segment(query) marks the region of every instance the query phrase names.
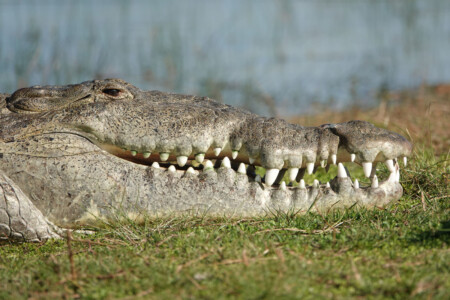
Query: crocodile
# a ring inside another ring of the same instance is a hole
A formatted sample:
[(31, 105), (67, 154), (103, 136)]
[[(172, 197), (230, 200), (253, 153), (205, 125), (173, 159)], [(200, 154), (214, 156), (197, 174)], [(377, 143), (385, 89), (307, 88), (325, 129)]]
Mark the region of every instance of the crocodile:
[[(412, 144), (401, 135), (377, 127), (365, 121), (351, 121), (344, 123), (307, 127), (289, 123), (281, 119), (264, 117), (203, 97), (142, 90), (120, 79), (105, 79), (64, 86), (34, 86), (20, 89), (11, 94), (0, 94), (0, 241), (40, 241), (63, 236), (66, 229), (86, 228), (102, 222), (128, 218), (138, 221), (148, 217), (153, 218), (182, 215), (205, 215), (234, 218), (263, 216), (274, 212), (301, 213), (312, 211), (320, 212), (351, 207), (381, 207), (401, 197), (403, 192), (400, 180), (399, 162), (412, 154)], [(331, 181), (322, 183), (316, 180), (310, 185), (305, 184), (303, 175), (334, 164), (338, 174)], [(353, 162), (362, 166), (365, 176), (371, 178), (367, 187), (351, 177), (342, 162)], [(391, 174), (383, 181), (376, 176), (376, 162), (384, 162)]]

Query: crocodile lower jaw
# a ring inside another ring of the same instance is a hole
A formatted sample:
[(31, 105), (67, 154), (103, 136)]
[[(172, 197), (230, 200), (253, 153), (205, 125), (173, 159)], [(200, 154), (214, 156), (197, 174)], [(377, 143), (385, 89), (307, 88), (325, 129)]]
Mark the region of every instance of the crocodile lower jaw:
[[(403, 190), (399, 182), (400, 176), (400, 168), (396, 159), (386, 163), (388, 168), (391, 172), (387, 179), (381, 180), (376, 176), (376, 165), (369, 173), (370, 181), (369, 185), (364, 185), (356, 179), (352, 180), (348, 171), (341, 162), (333, 161), (337, 163), (337, 176), (329, 182), (322, 183), (315, 179), (311, 185), (307, 185), (302, 177), (305, 172), (313, 173), (316, 169), (321, 167), (328, 168), (328, 164), (320, 166), (319, 162), (309, 171), (307, 165), (303, 168), (294, 168), (278, 170), (267, 170), (263, 179), (255, 173), (255, 166), (240, 161), (250, 161), (242, 155), (233, 159), (233, 153), (227, 149), (214, 153), (214, 148), (204, 157), (186, 157), (185, 161), (180, 162), (179, 158), (170, 155), (162, 159), (160, 154), (152, 154), (138, 153), (113, 146), (102, 146), (103, 150), (123, 159), (145, 166), (151, 174), (151, 178), (170, 178), (171, 185), (176, 185), (181, 181), (183, 186), (187, 181), (192, 182), (192, 186), (201, 186), (200, 182), (207, 182), (211, 187), (218, 186), (222, 189), (233, 189), (237, 191), (245, 192), (245, 196), (253, 195), (260, 198), (262, 208), (286, 211), (291, 209), (305, 211), (315, 210), (320, 211), (357, 205), (368, 207), (381, 207), (392, 201), (397, 200), (402, 196)], [(347, 157), (351, 158), (350, 154), (341, 151), (337, 160)], [(282, 180), (285, 172), (289, 172), (290, 182), (289, 184)]]

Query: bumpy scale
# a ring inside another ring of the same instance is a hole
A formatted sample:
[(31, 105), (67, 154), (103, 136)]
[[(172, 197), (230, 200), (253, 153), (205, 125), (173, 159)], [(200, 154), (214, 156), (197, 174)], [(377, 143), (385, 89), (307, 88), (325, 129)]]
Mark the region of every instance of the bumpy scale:
[[(381, 206), (401, 197), (402, 190), (397, 160), (410, 155), (412, 145), (402, 136), (360, 121), (309, 127), (291, 124), (279, 119), (262, 117), (215, 101), (208, 98), (141, 90), (120, 79), (90, 81), (68, 86), (36, 86), (19, 90), (11, 95), (0, 94), (0, 239), (28, 241), (36, 241), (59, 236), (62, 228), (94, 224), (100, 220), (116, 219), (120, 215), (138, 219), (143, 215), (157, 217), (169, 215), (206, 213), (219, 216), (249, 217), (263, 215), (273, 210), (321, 211), (358, 205), (368, 207)], [(311, 174), (319, 167), (327, 167), (331, 164), (338, 164), (338, 174), (331, 182), (322, 184), (316, 180), (308, 187), (302, 177), (305, 172)], [(372, 184), (366, 187), (361, 186), (357, 180), (353, 182), (342, 163), (347, 161), (362, 164), (366, 176), (371, 176)], [(379, 161), (385, 162), (391, 174), (387, 180), (379, 181), (371, 167)], [(255, 166), (261, 166), (267, 170), (264, 179), (255, 172)], [(282, 179), (286, 170), (292, 183), (288, 185)]]

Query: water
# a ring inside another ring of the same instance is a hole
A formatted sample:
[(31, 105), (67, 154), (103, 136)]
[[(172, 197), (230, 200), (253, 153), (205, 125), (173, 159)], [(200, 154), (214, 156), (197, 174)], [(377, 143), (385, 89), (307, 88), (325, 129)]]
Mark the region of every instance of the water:
[(184, 1), (80, 1), (45, 0), (37, 1), (0, 0), (0, 92), (11, 92), (20, 87), (37, 84), (61, 84), (74, 83), (95, 78), (120, 77), (142, 88), (205, 95), (267, 115), (291, 115), (310, 111), (313, 101), (341, 109), (353, 105), (375, 105), (380, 91), (409, 88), (425, 83), (431, 84), (450, 81), (450, 0), (377, 0), (355, 0), (255, 1), (247, 0), (225, 1), (198, 0)]

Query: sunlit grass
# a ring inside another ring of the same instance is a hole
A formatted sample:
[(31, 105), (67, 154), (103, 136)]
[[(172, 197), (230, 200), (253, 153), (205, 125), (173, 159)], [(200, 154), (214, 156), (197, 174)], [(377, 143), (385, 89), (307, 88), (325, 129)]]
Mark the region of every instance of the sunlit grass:
[(406, 299), (411, 297), (445, 299), (450, 289), (450, 261), (448, 224), (450, 207), (448, 185), (449, 161), (447, 156), (436, 158), (431, 151), (417, 151), (414, 158), (403, 172), (402, 178), (405, 194), (401, 200), (384, 209), (373, 210), (353, 209), (332, 212), (325, 215), (310, 213), (300, 216), (293, 213), (274, 213), (266, 217), (251, 219), (234, 219), (199, 217), (182, 217), (153, 220), (147, 219), (138, 224), (131, 219), (121, 218), (105, 225), (93, 235), (74, 234), (69, 244), (67, 240), (52, 241), (42, 244), (3, 245), (0, 249), (0, 298), (108, 298), (135, 297), (162, 299), (187, 298), (355, 298), (365, 297)]
[[(383, 209), (368, 210), (355, 208), (326, 214), (310, 213), (299, 215), (294, 211), (287, 213), (271, 212), (265, 217), (249, 219), (235, 219), (200, 217), (182, 217), (159, 219), (146, 219), (138, 223), (122, 214), (113, 222), (104, 223), (93, 235), (74, 234), (70, 240), (53, 240), (43, 244), (0, 245), (0, 299), (48, 298), (148, 298), (153, 299), (202, 298), (206, 299), (229, 298), (254, 299), (302, 298), (309, 299), (387, 298), (402, 299), (447, 299), (450, 292), (450, 189), (450, 156), (448, 150), (448, 119), (444, 113), (448, 103), (448, 96), (416, 102), (414, 108), (403, 105), (392, 108), (392, 113), (364, 112), (350, 113), (354, 118), (371, 120), (371, 116), (383, 125), (382, 120), (388, 120), (386, 127), (399, 131), (394, 122), (408, 124), (406, 131), (416, 144), (413, 156), (406, 167), (401, 166), (401, 182), (405, 193), (400, 200)], [(314, 176), (305, 175), (305, 181), (310, 185), (314, 177), (325, 183), (336, 176), (336, 167), (332, 166), (329, 171), (319, 168)], [(345, 163), (351, 175), (364, 183), (361, 167), (351, 163)], [(383, 164), (378, 164), (377, 175), (383, 179), (389, 174)], [(318, 124), (330, 121), (330, 115), (316, 117)], [(428, 114), (421, 113), (428, 107), (432, 103), (437, 107)], [(343, 117), (333, 113), (334, 122), (344, 121)], [(413, 125), (431, 123), (429, 127)]]

